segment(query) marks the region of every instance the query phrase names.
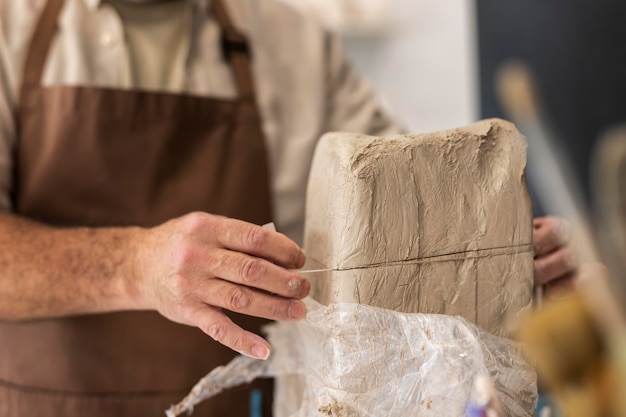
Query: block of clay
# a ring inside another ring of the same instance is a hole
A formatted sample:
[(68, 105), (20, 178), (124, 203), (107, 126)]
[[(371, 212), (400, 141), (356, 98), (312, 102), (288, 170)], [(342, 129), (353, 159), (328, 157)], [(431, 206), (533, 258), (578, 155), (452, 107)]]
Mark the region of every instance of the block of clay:
[(493, 119), (479, 122), (464, 128), (434, 133), (380, 138), (347, 133), (331, 133), (324, 136), (317, 147), (308, 184), (304, 244), (308, 259), (308, 268), (331, 270), (311, 275), (312, 297), (324, 304), (339, 302), (356, 302), (406, 312), (437, 313), (462, 316), (494, 334), (502, 335), (504, 318), (517, 314), (531, 303), (533, 282), (532, 223), (531, 205), (525, 179), (526, 141), (513, 125), (505, 121)]

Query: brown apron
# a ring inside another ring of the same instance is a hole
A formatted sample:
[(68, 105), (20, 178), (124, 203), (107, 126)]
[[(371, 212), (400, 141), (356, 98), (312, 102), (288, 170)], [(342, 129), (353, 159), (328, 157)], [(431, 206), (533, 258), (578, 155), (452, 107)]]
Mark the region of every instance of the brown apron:
[[(127, 225), (154, 226), (169, 219), (197, 210), (229, 216), (260, 224), (271, 221), (271, 213), (266, 150), (254, 93), (247, 42), (233, 27), (221, 2), (213, 0), (213, 10), (223, 32), (222, 46), (233, 70), (239, 94), (238, 100), (221, 100), (194, 96), (86, 87), (41, 87), (41, 76), (63, 0), (49, 0), (42, 14), (26, 62), (20, 102), (14, 205), (18, 213), (52, 225), (122, 226)], [(212, 369), (229, 361), (235, 354), (195, 328), (172, 323), (155, 312), (124, 312), (17, 323), (0, 322), (0, 417), (77, 416), (111, 416), (122, 417), (161, 416), (169, 405), (179, 401), (198, 379)], [(224, 393), (196, 409), (195, 416), (249, 416), (250, 386)], [(271, 415), (271, 381), (254, 383), (263, 389), (263, 415)], [(234, 320), (258, 334), (262, 320), (239, 316)]]

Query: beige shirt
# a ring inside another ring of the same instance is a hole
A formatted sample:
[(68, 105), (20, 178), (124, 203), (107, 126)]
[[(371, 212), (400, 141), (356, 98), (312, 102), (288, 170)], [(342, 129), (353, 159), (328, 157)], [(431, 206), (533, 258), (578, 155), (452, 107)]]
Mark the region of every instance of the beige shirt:
[(140, 89), (155, 90), (183, 90), (185, 76), (184, 63), (188, 49), (188, 34), (185, 30), (188, 2), (181, 0), (175, 0), (153, 3), (148, 5), (135, 3), (124, 0), (102, 0), (106, 3), (110, 3), (118, 13), (123, 25), (131, 72), (131, 84)]
[[(315, 24), (276, 0), (228, 0), (226, 3), (235, 22), (249, 37), (254, 56), (253, 68), (269, 154), (276, 226), (279, 230), (301, 243), (307, 178), (315, 145), (320, 136), (326, 131), (341, 130), (374, 134), (393, 133), (397, 130), (380, 109), (368, 87), (345, 61), (338, 41)], [(223, 62), (219, 45), (219, 28), (210, 14), (207, 0), (187, 0), (182, 16), (184, 32), (173, 30), (168, 38), (174, 46), (168, 53), (152, 54), (162, 46), (163, 38), (147, 36), (146, 27), (159, 18), (153, 13), (145, 13), (145, 21), (130, 21), (138, 16), (115, 10), (116, 1), (88, 0), (66, 0), (59, 22), (60, 31), (52, 45), (42, 80), (44, 85), (87, 85), (128, 89), (141, 88), (225, 98), (235, 97), (236, 93), (230, 67)], [(29, 40), (45, 0), (0, 0), (0, 209), (9, 210), (13, 163), (12, 156), (16, 141), (16, 115), (22, 71)], [(143, 53), (155, 55), (146, 61)], [(158, 7), (146, 5), (134, 7)]]

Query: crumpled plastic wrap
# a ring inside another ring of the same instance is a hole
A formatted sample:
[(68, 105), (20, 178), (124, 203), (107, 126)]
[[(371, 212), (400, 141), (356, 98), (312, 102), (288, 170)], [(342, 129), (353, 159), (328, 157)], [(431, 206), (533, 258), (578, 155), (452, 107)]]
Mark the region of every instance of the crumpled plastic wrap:
[[(262, 376), (298, 376), (304, 392), (298, 410), (288, 411), (292, 417), (317, 416), (348, 417), (414, 416), (433, 417), (463, 416), (472, 392), (474, 379), (480, 375), (487, 376), (496, 388), (506, 417), (534, 416), (536, 397), (536, 376), (519, 353), (519, 346), (512, 341), (491, 335), (462, 318), (440, 315), (402, 313), (360, 304), (339, 303), (325, 306), (307, 298), (308, 316), (299, 323), (276, 323), (265, 328), (274, 353), (266, 362), (240, 356), (224, 367), (218, 368), (201, 380), (189, 396), (168, 411), (170, 417), (192, 410), (193, 405), (223, 390)], [(287, 412), (279, 403), (274, 405), (278, 415)]]

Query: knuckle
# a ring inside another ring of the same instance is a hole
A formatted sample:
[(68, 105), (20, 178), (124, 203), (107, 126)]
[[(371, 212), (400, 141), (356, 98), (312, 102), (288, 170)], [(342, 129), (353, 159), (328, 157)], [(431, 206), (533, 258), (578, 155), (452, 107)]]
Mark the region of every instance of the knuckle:
[(248, 230), (245, 239), (245, 243), (248, 248), (253, 251), (259, 251), (265, 247), (267, 239), (266, 235), (265, 230), (259, 227), (253, 227)]
[(207, 329), (203, 329), (207, 334), (217, 342), (221, 342), (225, 340), (227, 336), (227, 332), (225, 327), (219, 323), (213, 323), (209, 324)]
[(270, 314), (272, 318), (279, 319), (288, 318), (289, 314), (288, 313), (289, 304), (285, 302), (279, 302), (275, 303), (272, 303), (269, 308), (269, 314)]
[(177, 271), (183, 271), (190, 267), (195, 261), (197, 257), (195, 250), (191, 246), (187, 244), (180, 244), (174, 251), (173, 260), (174, 266)]
[(249, 306), (251, 301), (248, 292), (244, 289), (237, 286), (230, 290), (228, 298), (228, 309), (234, 311), (242, 310)]
[(572, 250), (566, 250), (561, 257), (561, 261), (564, 269), (568, 272), (572, 272), (574, 270), (578, 268), (580, 262), (578, 256), (576, 252)]
[(183, 229), (186, 233), (191, 234), (197, 234), (206, 227), (210, 220), (210, 216), (206, 213), (200, 212), (192, 212), (184, 217), (183, 222)]
[[(178, 306), (178, 311), (179, 315), (182, 320), (182, 322), (188, 324), (192, 324), (196, 323), (196, 319), (198, 310), (198, 306), (193, 306), (189, 304), (182, 304)], [(198, 327), (200, 327), (199, 325), (198, 323)]]
[(242, 336), (236, 335), (238, 336), (232, 336), (232, 340), (228, 341), (230, 342), (229, 344), (232, 349), (238, 352), (240, 352), (244, 351), (245, 343), (244, 339)]
[(208, 334), (208, 330), (211, 324), (218, 322), (215, 317), (207, 316), (207, 306), (204, 302), (200, 301), (195, 297), (187, 297), (183, 300), (180, 300), (177, 304), (173, 306), (175, 310), (175, 316), (173, 321), (179, 323), (197, 327), (204, 332)]
[(171, 279), (170, 284), (170, 288), (172, 292), (175, 296), (179, 298), (183, 296), (189, 292), (189, 281), (184, 275), (180, 274), (175, 274)]
[(550, 228), (546, 230), (545, 240), (548, 245), (551, 246), (558, 246), (562, 238), (561, 234), (558, 228), (554, 227), (550, 227)]
[(209, 270), (214, 271), (222, 269), (228, 266), (229, 262), (222, 252), (214, 250), (207, 250), (204, 255), (204, 260), (205, 258), (206, 265)]
[(570, 235), (570, 224), (567, 220), (559, 218), (553, 218), (552, 226), (550, 229), (550, 237), (555, 245), (564, 245), (568, 242)]
[(242, 266), (241, 274), (241, 278), (243, 282), (248, 283), (253, 283), (259, 281), (260, 277), (261, 277), (264, 270), (264, 265), (262, 261), (258, 259), (253, 258), (245, 261)]
[(268, 302), (264, 304), (263, 310), (267, 318), (274, 319), (280, 319), (286, 316), (286, 308), (283, 303), (277, 302)]
[(570, 236), (571, 236), (572, 226), (571, 222), (567, 219), (565, 219), (559, 218), (559, 228), (561, 232), (561, 233), (565, 240), (569, 240)]

